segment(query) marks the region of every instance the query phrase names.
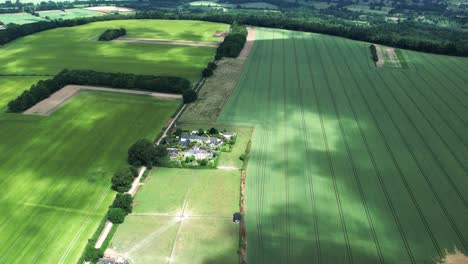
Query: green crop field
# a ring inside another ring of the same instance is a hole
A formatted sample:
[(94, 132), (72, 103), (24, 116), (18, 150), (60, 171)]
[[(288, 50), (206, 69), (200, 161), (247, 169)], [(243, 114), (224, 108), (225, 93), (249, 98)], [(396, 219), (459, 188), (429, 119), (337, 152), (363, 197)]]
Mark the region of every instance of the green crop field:
[[(81, 92), (62, 108), (49, 117), (30, 116), (18, 114), (0, 114), (0, 181), (3, 187), (0, 203), (0, 263), (76, 263), (88, 239), (94, 231), (105, 213), (114, 194), (110, 189), (110, 178), (117, 168), (125, 165), (128, 146), (141, 137), (152, 138), (157, 135), (173, 112), (177, 109), (179, 102), (168, 100), (157, 100), (151, 97), (86, 91)], [(12, 89), (16, 83), (19, 93), (27, 81), (18, 82), (14, 79), (1, 78), (0, 91)]]
[(6, 25), (12, 23), (21, 25), (24, 24), (32, 23), (40, 21), (48, 21), (44, 18), (38, 17), (32, 15), (28, 13), (14, 13), (12, 14), (0, 14), (0, 21), (4, 23)]
[(468, 82), (468, 59), (403, 51), (408, 69), (375, 68), (370, 58), (369, 44), (335, 37), (306, 33), (268, 29), (258, 29), (255, 43), (237, 87), (218, 121), (222, 124), (256, 124), (247, 175), (246, 219), (249, 263), (429, 263), (444, 254), (444, 249), (452, 249), (456, 245), (463, 253), (468, 254), (468, 159)]
[[(27, 36), (0, 48), (0, 74), (55, 74), (65, 68), (72, 69), (92, 69), (97, 71), (179, 76), (187, 78), (193, 82), (200, 78), (202, 69), (214, 58), (215, 48), (202, 47), (113, 42), (100, 42), (96, 40), (101, 33), (109, 28), (125, 27), (130, 37), (148, 37), (173, 39), (190, 40), (196, 39), (196, 34), (200, 35), (200, 39), (206, 39), (206, 29), (210, 29), (210, 34), (217, 30), (226, 30), (226, 24), (207, 23), (206, 28), (202, 22), (184, 21), (142, 20), (120, 20), (114, 21), (99, 22), (68, 28), (59, 28)], [(201, 27), (193, 27), (194, 23)]]
[(2, 113), (6, 111), (6, 106), (9, 101), (15, 98), (25, 90), (29, 89), (33, 84), (42, 79), (48, 79), (45, 77), (27, 77), (23, 76), (11, 77), (0, 77), (0, 112)]
[(238, 263), (238, 256), (239, 226), (232, 223), (232, 214), (239, 211), (240, 172), (236, 170), (227, 171), (215, 170), (157, 168), (151, 172), (135, 199), (133, 213), (126, 217), (125, 222), (119, 226), (110, 246), (120, 254), (125, 255), (133, 263), (233, 263)]
[(51, 20), (58, 19), (71, 19), (83, 17), (102, 16), (106, 14), (101, 12), (96, 11), (77, 8), (73, 8), (75, 9), (67, 9), (64, 11), (60, 10), (56, 10), (40, 11), (38, 12), (40, 16), (41, 17), (45, 18), (46, 17)]

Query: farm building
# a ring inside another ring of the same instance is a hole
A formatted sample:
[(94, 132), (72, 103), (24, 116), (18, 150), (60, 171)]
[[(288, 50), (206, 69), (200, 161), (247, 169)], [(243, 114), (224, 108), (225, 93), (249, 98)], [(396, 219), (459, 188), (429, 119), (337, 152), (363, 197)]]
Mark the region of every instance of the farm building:
[(207, 147), (195, 147), (188, 150), (184, 151), (184, 157), (195, 157), (196, 160), (199, 160), (213, 158), (214, 155), (211, 149)]
[(186, 146), (191, 142), (198, 142), (208, 144), (213, 147), (214, 146), (218, 146), (222, 144), (223, 142), (222, 140), (217, 138), (211, 137), (205, 137), (193, 135), (182, 135), (180, 139), (180, 143), (185, 146)]

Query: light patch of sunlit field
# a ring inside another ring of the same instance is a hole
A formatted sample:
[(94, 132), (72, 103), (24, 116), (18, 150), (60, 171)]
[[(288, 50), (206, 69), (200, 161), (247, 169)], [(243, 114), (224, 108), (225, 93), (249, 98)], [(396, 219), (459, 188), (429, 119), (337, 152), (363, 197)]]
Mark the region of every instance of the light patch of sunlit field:
[(95, 41), (101, 33), (110, 28), (125, 27), (128, 32), (128, 37), (137, 37), (178, 40), (214, 41), (213, 34), (217, 31), (226, 31), (228, 25), (219, 23), (183, 21), (146, 20), (119, 20), (115, 21), (97, 22), (79, 26), (54, 29), (23, 37), (0, 48), (0, 74), (55, 74), (64, 69), (76, 69), (93, 70), (105, 72), (119, 72), (183, 77), (196, 82), (201, 76), (201, 72), (208, 62), (213, 60), (215, 53), (215, 48), (203, 47), (150, 44), (140, 43), (104, 42)]
[(149, 175), (142, 188), (136, 196), (134, 210), (119, 227), (110, 245), (111, 248), (135, 263), (238, 263), (238, 257), (237, 253), (239, 237), (239, 225), (232, 222), (232, 214), (239, 211), (240, 179), (240, 171), (174, 169), (170, 168), (157, 168)]

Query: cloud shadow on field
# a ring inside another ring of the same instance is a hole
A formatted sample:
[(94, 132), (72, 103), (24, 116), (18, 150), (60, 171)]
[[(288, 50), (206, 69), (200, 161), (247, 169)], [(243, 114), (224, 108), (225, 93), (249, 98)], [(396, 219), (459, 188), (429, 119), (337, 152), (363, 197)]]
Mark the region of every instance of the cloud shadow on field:
[[(402, 113), (410, 110), (390, 108), (394, 103), (380, 78), (392, 78), (388, 69), (377, 72), (369, 61), (368, 44), (335, 37), (304, 33), (262, 29), (258, 32), (254, 48), (244, 69), (243, 77), (218, 120), (221, 124), (242, 123), (256, 125), (247, 177), (247, 197), (248, 261), (256, 263), (320, 263), (319, 255), (323, 263), (348, 263), (347, 252), (351, 254), (355, 263), (379, 263), (382, 257), (386, 263), (410, 263), (409, 253), (417, 263), (430, 263), (437, 254), (436, 245), (441, 248), (464, 247), (455, 232), (457, 228), (463, 238), (468, 239), (468, 231), (463, 224), (468, 214), (446, 180), (440, 173), (441, 168), (434, 165), (434, 156), (427, 154), (430, 146), (419, 144), (410, 122)], [(455, 224), (451, 223), (430, 191), (427, 178), (435, 185), (435, 189)], [(416, 161), (422, 164), (427, 180), (417, 169)], [(397, 128), (402, 128), (403, 136), (410, 144), (401, 139)], [(395, 79), (402, 76), (402, 71), (394, 71)], [(447, 171), (451, 171), (449, 164), (442, 163)], [(320, 243), (320, 251), (316, 251), (317, 238)], [(411, 74), (422, 74), (410, 69), (406, 69)], [(419, 113), (410, 112), (411, 116), (420, 117)], [(415, 153), (416, 162), (410, 154), (410, 150)], [(421, 214), (416, 210), (416, 206), (421, 207)], [(397, 127), (392, 123), (392, 119), (398, 122)], [(425, 227), (423, 221), (427, 221), (429, 229)], [(389, 89), (401, 89), (390, 85)], [(407, 189), (402, 178), (408, 182)], [(378, 98), (386, 99), (383, 103)]]

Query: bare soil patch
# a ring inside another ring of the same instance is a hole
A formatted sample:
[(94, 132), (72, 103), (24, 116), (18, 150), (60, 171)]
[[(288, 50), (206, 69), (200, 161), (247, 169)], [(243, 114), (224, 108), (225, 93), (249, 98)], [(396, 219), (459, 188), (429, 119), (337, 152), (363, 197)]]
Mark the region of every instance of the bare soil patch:
[(378, 62), (377, 60), (376, 65), (378, 67), (398, 68), (402, 68), (402, 66), (400, 62), (400, 60), (394, 48), (390, 47), (386, 47), (378, 45), (376, 45), (376, 49), (378, 58)]
[(246, 60), (253, 46), (253, 44), (255, 40), (255, 29), (251, 27), (247, 27), (248, 33), (247, 40), (241, 52), (238, 57), (238, 59), (245, 60)]
[(216, 48), (219, 44), (219, 42), (206, 42), (192, 41), (176, 40), (178, 41), (170, 40), (159, 39), (141, 38), (128, 38), (123, 37), (113, 40), (115, 42), (119, 42), (140, 43), (152, 44), (169, 45), (190, 46), (212, 47)]
[(225, 37), (227, 34), (227, 32), (221, 31), (216, 31), (213, 35), (213, 37)]
[(125, 7), (109, 6), (97, 6), (93, 7), (88, 7), (83, 9), (89, 10), (101, 12), (105, 13), (118, 12), (133, 12), (136, 10), (129, 8)]
[(460, 251), (455, 246), (455, 248), (454, 252), (450, 252), (447, 248), (445, 251), (446, 255), (444, 259), (441, 260), (443, 261), (436, 261), (436, 263), (453, 264), (468, 264), (468, 256), (466, 256)]
[(24, 112), (24, 114), (43, 115), (50, 115), (71, 99), (77, 93), (82, 90), (89, 90), (111, 92), (132, 94), (153, 96), (162, 99), (182, 99), (182, 95), (174, 94), (157, 93), (151, 92), (130, 90), (124, 89), (119, 89), (100, 87), (89, 86), (73, 85), (67, 85), (47, 98), (41, 101)]

